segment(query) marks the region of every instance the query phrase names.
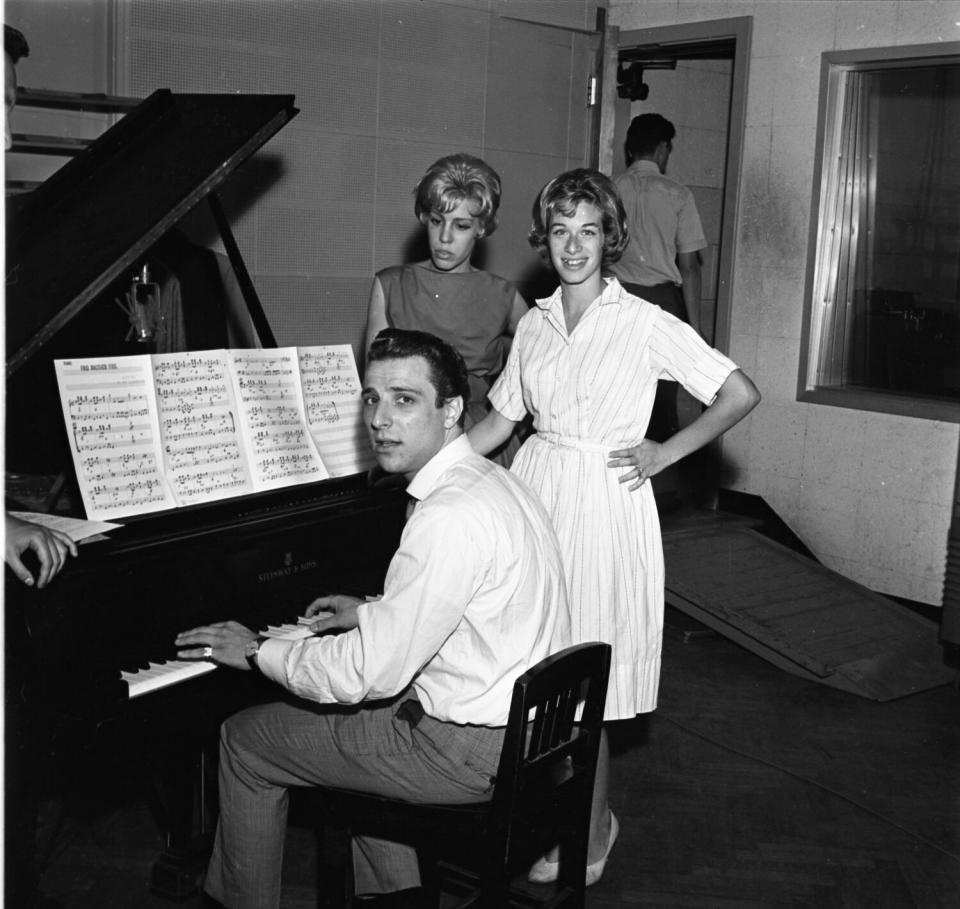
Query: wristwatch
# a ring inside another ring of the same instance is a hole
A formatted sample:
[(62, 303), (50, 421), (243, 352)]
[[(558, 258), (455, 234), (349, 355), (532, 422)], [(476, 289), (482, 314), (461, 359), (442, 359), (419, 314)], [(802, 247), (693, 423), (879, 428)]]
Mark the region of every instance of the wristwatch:
[(247, 643), (244, 647), (244, 656), (251, 669), (259, 671), (258, 656), (260, 647), (267, 637), (261, 635)]

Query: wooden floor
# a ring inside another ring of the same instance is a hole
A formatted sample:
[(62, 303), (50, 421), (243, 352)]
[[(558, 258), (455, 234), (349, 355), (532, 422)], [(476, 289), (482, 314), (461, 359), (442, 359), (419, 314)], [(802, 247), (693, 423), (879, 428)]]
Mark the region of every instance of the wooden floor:
[[(816, 907), (960, 907), (960, 692), (948, 685), (886, 703), (877, 703), (787, 674), (721, 636), (705, 631), (680, 613), (668, 610), (660, 705), (655, 714), (613, 727), (612, 805), (621, 820), (621, 835), (602, 881), (588, 892), (587, 907)], [(43, 876), (44, 893), (69, 909), (159, 909), (178, 905), (147, 893), (145, 883), (159, 844), (148, 810), (111, 772), (111, 787), (97, 781), (61, 815), (58, 803), (46, 804), (41, 837), (50, 850)], [(309, 825), (295, 811), (288, 838), (283, 906), (295, 909), (316, 905), (315, 848)], [(179, 904), (190, 909), (200, 905), (196, 896)]]

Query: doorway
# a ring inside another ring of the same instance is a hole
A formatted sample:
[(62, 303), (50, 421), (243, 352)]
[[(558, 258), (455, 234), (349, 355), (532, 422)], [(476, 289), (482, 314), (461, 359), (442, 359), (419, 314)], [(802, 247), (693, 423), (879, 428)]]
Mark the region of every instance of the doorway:
[(600, 149), (601, 168), (616, 176), (626, 169), (622, 147), (631, 118), (641, 113), (658, 112), (673, 122), (677, 130), (668, 174), (692, 189), (708, 243), (702, 254), (702, 329), (707, 341), (724, 352), (729, 352), (731, 300), (740, 173), (746, 113), (746, 90), (752, 20), (751, 16), (621, 32), (609, 44), (607, 73), (617, 74), (605, 86), (600, 136), (609, 146)]
[[(677, 131), (667, 173), (692, 190), (708, 244), (701, 252), (701, 332), (709, 344), (727, 353), (730, 349), (730, 321), (740, 172), (746, 112), (746, 92), (752, 18), (737, 18), (621, 32), (608, 36), (599, 161), (601, 168), (615, 176), (626, 170), (623, 147), (630, 120), (641, 113), (659, 113), (672, 122)], [(721, 470), (720, 443), (713, 443), (706, 450), (659, 474), (652, 486), (662, 511), (677, 501), (715, 509)], [(695, 419), (703, 407), (681, 389), (676, 403), (681, 427)]]

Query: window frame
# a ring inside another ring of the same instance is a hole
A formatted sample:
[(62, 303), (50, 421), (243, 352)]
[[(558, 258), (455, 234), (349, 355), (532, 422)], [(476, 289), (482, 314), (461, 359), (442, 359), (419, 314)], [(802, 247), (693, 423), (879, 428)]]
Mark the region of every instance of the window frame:
[(822, 343), (821, 327), (828, 304), (813, 301), (820, 282), (820, 255), (825, 236), (829, 233), (833, 197), (827, 158), (838, 145), (847, 72), (858, 70), (908, 68), (919, 65), (960, 64), (960, 42), (916, 45), (824, 52), (821, 56), (820, 84), (809, 235), (807, 253), (797, 397), (797, 401), (947, 422), (960, 423), (960, 402), (929, 398), (866, 388), (851, 388), (818, 384)]

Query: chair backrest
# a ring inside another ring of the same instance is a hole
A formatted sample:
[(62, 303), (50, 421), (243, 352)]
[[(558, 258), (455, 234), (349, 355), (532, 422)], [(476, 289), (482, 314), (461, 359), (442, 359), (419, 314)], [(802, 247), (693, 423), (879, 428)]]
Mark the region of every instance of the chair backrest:
[(610, 665), (611, 646), (603, 643), (584, 643), (552, 655), (524, 673), (514, 684), (511, 708), (491, 806), (490, 834), (498, 849), (491, 849), (490, 861), (500, 861), (500, 870), (521, 866), (559, 842), (561, 850), (560, 884), (582, 889), (586, 863), (591, 802)]

